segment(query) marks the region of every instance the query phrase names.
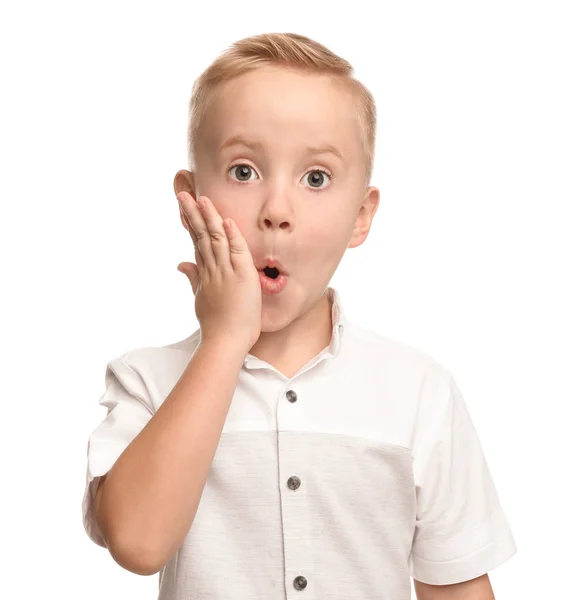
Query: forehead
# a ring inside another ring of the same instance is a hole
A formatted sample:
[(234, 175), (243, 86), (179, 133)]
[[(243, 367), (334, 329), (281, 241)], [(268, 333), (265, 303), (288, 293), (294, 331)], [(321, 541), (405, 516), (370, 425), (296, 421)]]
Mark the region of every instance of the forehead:
[(266, 146), (273, 145), (281, 146), (334, 145), (349, 159), (354, 160), (361, 150), (361, 134), (357, 106), (350, 92), (331, 81), (328, 76), (301, 72), (295, 70), (269, 66), (260, 68), (223, 83), (216, 90), (208, 108), (201, 129), (202, 136), (217, 150), (229, 137), (239, 133), (263, 140)]

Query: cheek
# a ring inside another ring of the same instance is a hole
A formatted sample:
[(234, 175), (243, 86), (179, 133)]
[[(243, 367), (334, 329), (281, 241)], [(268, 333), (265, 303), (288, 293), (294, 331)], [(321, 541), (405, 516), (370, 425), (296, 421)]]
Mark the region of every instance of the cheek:
[(352, 230), (352, 224), (349, 217), (338, 211), (328, 211), (324, 214), (316, 215), (307, 222), (303, 232), (303, 238), (307, 247), (318, 249), (322, 252), (323, 247), (327, 247), (334, 251), (335, 247), (342, 246), (350, 235)]
[(213, 195), (208, 195), (221, 218), (223, 219), (228, 218), (234, 219), (238, 225), (241, 219), (241, 215), (237, 208), (238, 204), (236, 202), (232, 202), (226, 195), (219, 190), (215, 189)]
[(238, 228), (248, 243), (249, 245), (249, 235), (253, 228), (253, 224), (250, 218), (249, 214), (247, 214), (237, 202), (229, 202), (225, 201), (215, 203), (218, 212), (222, 219), (229, 218), (234, 220)]

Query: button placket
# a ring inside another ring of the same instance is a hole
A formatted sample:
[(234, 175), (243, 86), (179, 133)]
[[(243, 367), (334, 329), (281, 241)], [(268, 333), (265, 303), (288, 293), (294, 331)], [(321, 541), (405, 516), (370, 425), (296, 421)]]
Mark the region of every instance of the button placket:
[(318, 586), (309, 582), (310, 576), (314, 569), (314, 548), (311, 542), (312, 523), (308, 496), (305, 488), (306, 482), (302, 480), (302, 466), (306, 464), (302, 441), (304, 407), (299, 403), (301, 394), (292, 389), (285, 389), (282, 394), (278, 411), (279, 445), (279, 462), (280, 472), (283, 476), (281, 482), (282, 521), (285, 551), (285, 570), (286, 586), (290, 592), (303, 591), (302, 600), (316, 600)]

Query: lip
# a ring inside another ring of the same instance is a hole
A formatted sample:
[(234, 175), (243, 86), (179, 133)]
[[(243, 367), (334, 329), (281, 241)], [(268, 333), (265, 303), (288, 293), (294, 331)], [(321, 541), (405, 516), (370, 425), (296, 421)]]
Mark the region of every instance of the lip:
[(270, 296), (278, 294), (285, 288), (288, 280), (288, 276), (280, 272), (276, 279), (271, 279), (265, 274), (263, 270), (259, 270), (259, 277), (263, 295), (264, 294)]
[(285, 275), (283, 276), (288, 276), (289, 274), (286, 268), (282, 264), (279, 260), (271, 258), (266, 258), (260, 264), (264, 266), (257, 266), (256, 264), (256, 269), (261, 272), (268, 267), (273, 268), (277, 268), (280, 274)]

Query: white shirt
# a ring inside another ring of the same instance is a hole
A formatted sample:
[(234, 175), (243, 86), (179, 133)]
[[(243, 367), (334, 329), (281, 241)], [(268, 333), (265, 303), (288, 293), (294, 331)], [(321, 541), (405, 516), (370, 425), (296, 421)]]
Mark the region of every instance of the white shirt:
[[(336, 289), (328, 287), (334, 328), (330, 344), (289, 379), (268, 363), (247, 353), (197, 513), (180, 549), (159, 574), (159, 600), (254, 600), (261, 599), (336, 600), (411, 600), (411, 578), (431, 584), (449, 584), (468, 580), (489, 572), (516, 553), (516, 547), (469, 413), (450, 372), (424, 352), (348, 322)], [(108, 362), (105, 377), (106, 389), (99, 401), (109, 412), (89, 437), (87, 480), (82, 509), (85, 531), (96, 544), (106, 547), (92, 514), (97, 483), (161, 405), (185, 369), (200, 340), (200, 328), (184, 340), (165, 346), (134, 349)]]

